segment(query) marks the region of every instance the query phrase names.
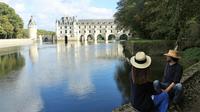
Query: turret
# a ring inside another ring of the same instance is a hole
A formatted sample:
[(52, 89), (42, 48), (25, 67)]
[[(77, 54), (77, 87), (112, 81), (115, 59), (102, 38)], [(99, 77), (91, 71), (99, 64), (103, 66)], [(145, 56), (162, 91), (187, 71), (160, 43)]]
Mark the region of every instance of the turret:
[(37, 39), (37, 26), (34, 20), (33, 21), (33, 16), (31, 16), (31, 17), (28, 24), (28, 34), (30, 39), (35, 40)]

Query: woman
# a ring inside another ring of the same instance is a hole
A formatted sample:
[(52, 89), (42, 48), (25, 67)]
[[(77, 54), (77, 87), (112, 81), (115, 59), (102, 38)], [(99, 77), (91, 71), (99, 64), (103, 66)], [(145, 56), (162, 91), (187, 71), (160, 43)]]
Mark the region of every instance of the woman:
[(168, 96), (167, 92), (163, 92), (157, 95), (153, 95), (156, 93), (154, 89), (153, 84), (149, 79), (150, 79), (150, 73), (151, 57), (147, 56), (144, 52), (139, 52), (135, 55), (137, 56), (133, 56), (130, 61), (132, 65), (132, 71), (130, 76), (131, 86), (131, 102), (132, 106), (141, 112), (155, 112), (153, 111), (160, 112), (167, 112), (168, 106)]

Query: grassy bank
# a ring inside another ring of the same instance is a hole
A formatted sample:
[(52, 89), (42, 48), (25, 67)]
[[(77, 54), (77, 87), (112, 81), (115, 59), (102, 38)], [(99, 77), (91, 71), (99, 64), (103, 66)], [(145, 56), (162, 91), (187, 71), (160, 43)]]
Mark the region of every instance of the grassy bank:
[(132, 39), (127, 41), (130, 43), (158, 43), (166, 41), (168, 42), (170, 42), (168, 41), (175, 42), (175, 40), (154, 40), (140, 39)]
[(181, 52), (181, 58), (182, 56), (181, 63), (182, 64), (184, 68), (186, 68), (200, 61), (200, 48), (199, 47), (196, 47), (187, 49), (186, 50)]

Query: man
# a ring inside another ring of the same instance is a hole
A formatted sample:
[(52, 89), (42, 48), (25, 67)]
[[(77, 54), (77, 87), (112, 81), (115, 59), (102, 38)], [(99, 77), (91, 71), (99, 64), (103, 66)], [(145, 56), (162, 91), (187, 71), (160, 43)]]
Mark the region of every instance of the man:
[(167, 63), (165, 67), (163, 80), (162, 82), (158, 81), (159, 80), (154, 81), (154, 86), (155, 90), (159, 93), (163, 91), (170, 91), (170, 93), (169, 95), (173, 98), (173, 102), (176, 104), (180, 102), (181, 96), (183, 92), (183, 88), (181, 83), (180, 82), (182, 75), (183, 71), (182, 67), (178, 62), (180, 58), (178, 55), (177, 51), (173, 50), (168, 50), (170, 51), (167, 54), (163, 54), (167, 57), (166, 58)]

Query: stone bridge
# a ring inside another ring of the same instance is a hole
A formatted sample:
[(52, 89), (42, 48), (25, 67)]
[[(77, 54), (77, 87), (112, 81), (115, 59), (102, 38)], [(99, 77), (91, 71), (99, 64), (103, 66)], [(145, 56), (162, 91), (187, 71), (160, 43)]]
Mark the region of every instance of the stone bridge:
[(62, 17), (61, 19), (56, 21), (56, 34), (57, 40), (64, 40), (68, 41), (73, 40), (87, 41), (91, 40), (95, 41), (102, 40), (106, 41), (111, 40), (128, 40), (133, 35), (129, 32), (131, 31), (122, 30), (118, 30), (116, 24), (115, 24), (113, 19), (81, 19), (79, 20), (75, 18), (77, 17)]

